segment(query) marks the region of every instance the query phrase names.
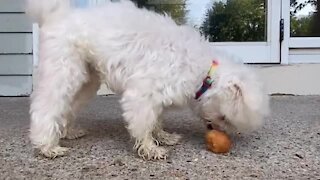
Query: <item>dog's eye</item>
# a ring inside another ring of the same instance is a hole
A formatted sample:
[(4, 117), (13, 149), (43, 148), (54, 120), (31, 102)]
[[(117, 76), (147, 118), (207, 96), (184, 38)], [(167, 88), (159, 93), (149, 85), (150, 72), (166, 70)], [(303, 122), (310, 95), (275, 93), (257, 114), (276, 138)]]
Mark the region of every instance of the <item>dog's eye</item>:
[(207, 124), (207, 129), (209, 130), (213, 130), (213, 128), (211, 124)]

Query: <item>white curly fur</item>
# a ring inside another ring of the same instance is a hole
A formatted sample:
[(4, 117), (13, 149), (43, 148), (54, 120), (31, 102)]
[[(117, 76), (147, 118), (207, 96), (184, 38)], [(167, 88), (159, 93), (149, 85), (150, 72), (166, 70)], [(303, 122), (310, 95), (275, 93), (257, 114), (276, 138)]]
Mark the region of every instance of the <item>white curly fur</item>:
[[(181, 138), (176, 134), (170, 134), (162, 130), (159, 118), (165, 108), (171, 106), (189, 106), (204, 120), (227, 130), (245, 131), (257, 128), (262, 122), (263, 117), (268, 114), (268, 97), (262, 90), (262, 84), (251, 69), (235, 61), (235, 58), (217, 50), (194, 29), (188, 26), (179, 26), (168, 16), (160, 15), (144, 9), (137, 9), (133, 3), (125, 0), (115, 3), (108, 3), (102, 7), (95, 7), (84, 9), (75, 9), (70, 7), (69, 0), (27, 0), (27, 12), (40, 26), (40, 50), (39, 75), (38, 81), (33, 93), (30, 111), (31, 117), (30, 137), (35, 148), (39, 148), (42, 154), (48, 157), (54, 157), (66, 154), (67, 149), (59, 146), (59, 138), (76, 138), (84, 135), (84, 131), (74, 128), (71, 122), (74, 122), (76, 112), (94, 96), (102, 83), (106, 84), (112, 91), (122, 96), (121, 101), (124, 119), (128, 123), (127, 127), (131, 135), (136, 141), (135, 147), (139, 155), (148, 159), (157, 159), (166, 158), (167, 152), (165, 148), (159, 146), (159, 144), (173, 145)], [(194, 100), (195, 94), (201, 85), (214, 59), (220, 61), (214, 86), (203, 95), (200, 100)]]

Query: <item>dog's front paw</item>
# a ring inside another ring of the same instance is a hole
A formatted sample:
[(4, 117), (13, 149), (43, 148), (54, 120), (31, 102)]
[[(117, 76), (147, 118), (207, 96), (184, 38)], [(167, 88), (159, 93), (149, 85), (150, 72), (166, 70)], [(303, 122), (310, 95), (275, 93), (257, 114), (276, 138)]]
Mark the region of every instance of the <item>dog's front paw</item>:
[(144, 159), (149, 160), (153, 159), (155, 160), (166, 159), (168, 156), (168, 152), (165, 148), (157, 146), (158, 145), (154, 145), (148, 146), (140, 145), (137, 149), (138, 155)]
[(63, 137), (62, 135), (62, 139), (68, 139), (70, 140), (80, 138), (86, 135), (87, 133), (88, 132), (80, 128), (68, 128), (66, 132), (65, 130)]
[(53, 159), (57, 157), (66, 155), (69, 150), (68, 148), (59, 146), (54, 146), (56, 147), (48, 148), (44, 148), (40, 149), (40, 153), (46, 157), (48, 158), (52, 158)]

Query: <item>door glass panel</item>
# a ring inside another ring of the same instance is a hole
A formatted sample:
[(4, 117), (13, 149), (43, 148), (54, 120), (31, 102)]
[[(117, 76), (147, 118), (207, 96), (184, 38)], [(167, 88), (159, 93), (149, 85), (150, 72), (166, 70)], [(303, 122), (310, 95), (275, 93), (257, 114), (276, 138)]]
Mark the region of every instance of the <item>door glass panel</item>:
[(291, 37), (320, 37), (320, 14), (318, 10), (319, 10), (320, 6), (320, 0), (290, 0), (290, 33)]
[(89, 0), (71, 0), (71, 4), (73, 7), (82, 8), (87, 7), (89, 4)]
[(175, 19), (178, 24), (189, 24), (199, 29), (201, 33), (205, 36), (212, 42), (248, 42), (267, 41), (267, 0), (192, 0), (131, 0), (137, 3), (139, 7), (146, 7), (160, 13), (165, 12), (171, 15)]
[(187, 6), (187, 1), (189, 0), (130, 0), (136, 3), (138, 7), (142, 8), (143, 7), (154, 11), (160, 13), (166, 13), (170, 15), (178, 24), (186, 24), (187, 22), (187, 11), (188, 13)]

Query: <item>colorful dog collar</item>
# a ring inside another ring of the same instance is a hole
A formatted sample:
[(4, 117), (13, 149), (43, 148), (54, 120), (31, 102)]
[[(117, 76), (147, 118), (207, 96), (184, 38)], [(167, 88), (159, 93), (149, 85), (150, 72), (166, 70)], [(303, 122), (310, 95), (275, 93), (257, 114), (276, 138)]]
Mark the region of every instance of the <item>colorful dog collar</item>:
[(203, 83), (201, 87), (196, 93), (195, 99), (199, 99), (201, 95), (205, 93), (212, 85), (212, 84), (214, 81), (213, 75), (214, 76), (218, 66), (218, 62), (214, 60), (212, 63), (212, 64), (205, 79), (204, 78)]

